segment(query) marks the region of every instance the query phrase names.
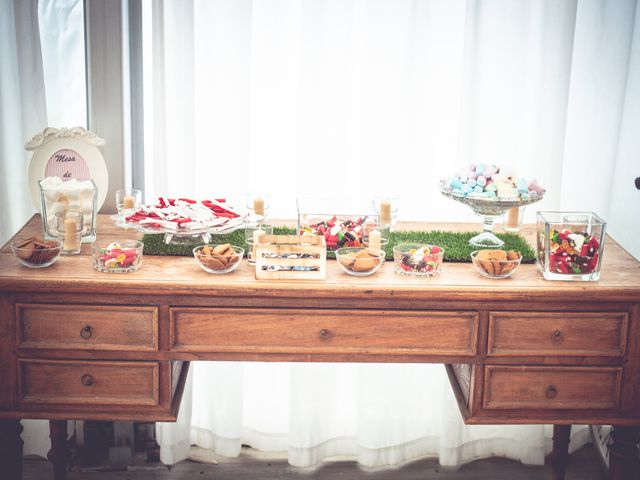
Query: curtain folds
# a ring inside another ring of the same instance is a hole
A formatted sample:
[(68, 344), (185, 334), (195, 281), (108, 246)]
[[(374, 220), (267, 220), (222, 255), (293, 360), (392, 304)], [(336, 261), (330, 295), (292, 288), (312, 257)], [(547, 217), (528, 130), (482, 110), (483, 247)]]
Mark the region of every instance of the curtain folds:
[[(269, 190), (272, 194), (272, 218), (294, 218), (296, 195), (372, 197), (376, 192), (401, 193), (400, 219), (433, 221), (476, 220), (469, 210), (440, 196), (436, 180), (473, 161), (505, 164), (527, 177), (536, 177), (549, 191), (537, 209), (594, 210), (609, 219), (612, 234), (619, 234), (625, 246), (640, 256), (640, 214), (627, 207), (622, 213), (615, 206), (636, 198), (630, 176), (640, 147), (632, 131), (638, 124), (638, 14), (636, 1), (571, 0), (563, 1), (299, 0), (268, 2), (245, 0), (152, 0), (147, 6), (146, 43), (153, 74), (144, 79), (148, 94), (145, 149), (156, 161), (146, 179), (147, 199), (161, 194), (203, 196)], [(215, 363), (198, 362), (193, 365), (191, 389), (178, 425), (158, 425), (163, 461), (170, 463), (188, 456), (190, 442), (228, 456), (238, 455), (244, 443), (263, 450), (287, 450), (292, 465), (309, 466), (336, 455), (350, 455), (366, 466), (388, 465), (425, 455), (439, 456), (442, 465), (457, 465), (483, 456), (500, 455), (539, 465), (550, 447), (551, 428), (542, 426), (463, 426), (441, 365), (367, 365)], [(587, 441), (586, 428), (574, 428), (573, 449)], [(529, 210), (525, 221), (533, 221), (535, 210)]]
[(27, 164), (29, 156), (24, 147), (24, 142), (47, 125), (44, 79), (38, 25), (37, 0), (1, 0), (0, 8), (3, 13), (0, 17), (0, 106), (0, 190), (6, 200), (10, 200), (10, 208), (0, 208), (0, 244), (2, 244), (35, 212), (27, 185)]

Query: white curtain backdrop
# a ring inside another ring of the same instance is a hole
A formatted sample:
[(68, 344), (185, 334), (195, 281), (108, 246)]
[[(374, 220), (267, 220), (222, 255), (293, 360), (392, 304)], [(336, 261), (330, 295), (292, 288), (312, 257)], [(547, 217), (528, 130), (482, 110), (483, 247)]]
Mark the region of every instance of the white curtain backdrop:
[(0, 0), (0, 190), (6, 206), (0, 209), (0, 244), (4, 243), (35, 211), (30, 198), (27, 179), (27, 163), (29, 156), (24, 149), (24, 142), (47, 125), (43, 70), (38, 27), (37, 0)]
[[(382, 192), (402, 194), (399, 219), (434, 221), (476, 220), (465, 207), (440, 196), (436, 182), (462, 166), (477, 161), (509, 165), (525, 177), (536, 177), (547, 189), (546, 198), (525, 216), (531, 222), (537, 209), (593, 210), (609, 220), (611, 234), (640, 257), (640, 196), (632, 184), (640, 169), (640, 97), (640, 13), (635, 0), (526, 1), (296, 0), (263, 1), (243, 0), (151, 0), (145, 3), (145, 108), (146, 196), (185, 195), (199, 198), (254, 191), (271, 191), (273, 218), (294, 218), (296, 195), (371, 197)], [(243, 443), (264, 450), (288, 450), (290, 464), (308, 467), (334, 455), (352, 455), (365, 466), (386, 465), (425, 455), (438, 455), (442, 464), (455, 465), (487, 455), (501, 455), (539, 465), (549, 447), (550, 428), (541, 426), (467, 427), (462, 423), (441, 365), (377, 365), (195, 363), (194, 368), (178, 423), (157, 426), (162, 459), (169, 464), (188, 457), (191, 443), (210, 448), (223, 455), (237, 455)], [(574, 428), (574, 448), (585, 441), (586, 430)]]
[[(28, 186), (27, 169), (30, 153), (24, 149), (24, 143), (47, 126), (62, 127), (86, 126), (83, 0), (0, 0), (0, 195), (6, 206), (0, 209), (0, 244), (4, 244), (35, 212)], [(45, 456), (50, 446), (48, 422), (41, 420), (23, 420), (24, 454)]]

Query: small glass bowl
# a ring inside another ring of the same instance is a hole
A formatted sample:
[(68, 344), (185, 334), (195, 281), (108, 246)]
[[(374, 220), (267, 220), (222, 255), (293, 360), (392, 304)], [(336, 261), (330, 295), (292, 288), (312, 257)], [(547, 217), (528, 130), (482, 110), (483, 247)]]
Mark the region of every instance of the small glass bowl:
[(434, 245), (427, 245), (415, 243), (404, 243), (396, 245), (393, 249), (394, 262), (396, 263), (396, 272), (401, 274), (417, 276), (432, 276), (440, 273), (444, 255), (444, 251), (441, 247)]
[(142, 264), (142, 260), (144, 244), (142, 242), (133, 240), (127, 240), (122, 242), (113, 242), (106, 246), (101, 247), (95, 244), (92, 247), (94, 267), (98, 271), (110, 273), (126, 273), (133, 272), (139, 269)]
[(62, 251), (62, 242), (55, 240), (50, 240), (44, 241), (34, 238), (11, 244), (10, 247), (16, 257), (21, 264), (30, 268), (42, 268), (50, 266), (57, 261)]
[(371, 251), (367, 248), (349, 247), (340, 248), (335, 251), (337, 262), (345, 273), (356, 276), (366, 276), (371, 275), (378, 271), (381, 266), (384, 262), (385, 254), (384, 250)]
[[(478, 272), (482, 275), (488, 278), (498, 279), (507, 278), (514, 274), (521, 262), (522, 258), (521, 253), (512, 251), (508, 252), (500, 250), (476, 250), (470, 254), (472, 262)], [(497, 258), (488, 258), (482, 259), (477, 257), (479, 252), (488, 252), (488, 257), (499, 257)], [(515, 259), (501, 259), (505, 254), (512, 257), (516, 253), (519, 257)]]
[(244, 253), (244, 249), (240, 247), (227, 244), (219, 245), (211, 245), (207, 244), (198, 246), (193, 249), (193, 254), (199, 266), (206, 272), (216, 274), (224, 274), (229, 273), (237, 269), (241, 263)]

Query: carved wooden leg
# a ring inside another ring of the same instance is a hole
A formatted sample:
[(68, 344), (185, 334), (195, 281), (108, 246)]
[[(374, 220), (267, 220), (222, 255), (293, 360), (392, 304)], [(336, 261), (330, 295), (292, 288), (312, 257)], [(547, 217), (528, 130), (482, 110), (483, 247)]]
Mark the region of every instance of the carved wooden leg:
[(640, 427), (627, 426), (619, 427), (614, 427), (611, 434), (612, 443), (609, 447), (609, 480), (640, 480), (640, 453), (637, 446), (640, 442)]
[(71, 458), (71, 451), (68, 445), (67, 438), (67, 420), (50, 420), (49, 423), (50, 428), (51, 448), (46, 457), (53, 463), (54, 477), (55, 480), (66, 480), (66, 473), (69, 462)]
[(22, 480), (22, 465), (23, 441), (20, 436), (23, 430), (19, 420), (0, 420), (0, 476), (9, 480)]
[(551, 453), (549, 456), (549, 461), (552, 467), (551, 476), (551, 480), (564, 480), (565, 474), (569, 459), (568, 447), (569, 445), (571, 429), (571, 425), (554, 425), (553, 434), (553, 448)]

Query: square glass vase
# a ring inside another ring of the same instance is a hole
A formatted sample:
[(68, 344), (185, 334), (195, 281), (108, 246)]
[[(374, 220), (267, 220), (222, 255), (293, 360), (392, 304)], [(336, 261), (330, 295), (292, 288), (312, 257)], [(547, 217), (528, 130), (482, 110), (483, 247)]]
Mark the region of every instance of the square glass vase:
[(595, 281), (599, 280), (604, 249), (606, 222), (596, 214), (591, 212), (539, 211), (537, 215), (537, 265), (544, 278), (548, 280), (577, 281)]
[(94, 243), (96, 239), (97, 209), (97, 187), (91, 179), (92, 188), (74, 190), (58, 189), (44, 189), (39, 181), (41, 204), (41, 214), (42, 218), (43, 232), (45, 239), (52, 239), (57, 238), (58, 234), (56, 224), (56, 213), (66, 210), (77, 210), (82, 212), (83, 216), (83, 226), (81, 239), (81, 243)]

